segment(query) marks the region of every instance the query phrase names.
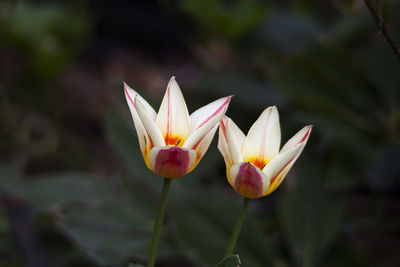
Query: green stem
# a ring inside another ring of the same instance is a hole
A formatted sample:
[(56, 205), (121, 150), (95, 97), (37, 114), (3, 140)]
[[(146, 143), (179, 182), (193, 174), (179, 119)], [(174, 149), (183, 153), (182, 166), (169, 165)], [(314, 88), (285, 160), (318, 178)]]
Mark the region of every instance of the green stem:
[(243, 203), (241, 208), (240, 213), (233, 231), (232, 234), (231, 238), (229, 242), (228, 248), (226, 249), (225, 256), (233, 255), (232, 254), (237, 240), (244, 220), (246, 215), (247, 208), (250, 200), (250, 198), (244, 198)]
[(147, 267), (153, 267), (155, 262), (156, 253), (161, 229), (162, 222), (164, 217), (169, 189), (172, 179), (170, 179), (164, 178), (164, 182), (162, 190), (161, 199), (156, 221), (154, 228), (152, 241), (151, 248), (147, 265)]

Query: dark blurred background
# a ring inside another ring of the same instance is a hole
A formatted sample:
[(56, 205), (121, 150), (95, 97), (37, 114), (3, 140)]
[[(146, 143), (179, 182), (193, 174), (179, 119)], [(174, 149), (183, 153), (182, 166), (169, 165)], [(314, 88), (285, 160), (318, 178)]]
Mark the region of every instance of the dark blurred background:
[[(400, 150), (399, 143), (400, 121), (400, 65), (362, 0), (296, 0), (278, 1), (237, 0), (81, 1), (23, 1), (1, 0), (0, 9), (0, 267), (28, 266), (33, 267), (126, 266), (129, 262), (142, 263), (146, 261), (162, 180), (146, 168), (140, 153), (131, 117), (123, 95), (122, 80), (141, 93), (157, 111), (170, 76), (175, 75), (188, 103), (189, 113), (215, 99), (231, 94), (235, 94), (227, 114), (246, 132), (266, 106), (277, 105), (280, 112), (283, 143), (305, 125), (313, 124), (314, 128), (306, 149), (280, 188), (268, 197), (253, 201), (236, 249), (244, 266), (257, 267), (375, 266), (384, 267), (400, 266)], [(205, 157), (192, 173), (173, 182), (156, 266), (212, 266), (222, 257), (240, 207), (241, 197), (235, 194), (226, 181), (224, 162), (216, 147), (216, 137)], [(393, 40), (400, 42), (400, 2), (396, 0), (372, 2), (385, 21)]]

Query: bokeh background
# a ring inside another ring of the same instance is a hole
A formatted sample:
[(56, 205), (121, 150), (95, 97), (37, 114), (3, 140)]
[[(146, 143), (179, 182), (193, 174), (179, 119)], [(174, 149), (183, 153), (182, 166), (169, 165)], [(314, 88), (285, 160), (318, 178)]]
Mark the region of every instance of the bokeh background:
[[(122, 80), (138, 91), (157, 109), (170, 77), (175, 75), (187, 101), (190, 112), (222, 96), (235, 94), (227, 113), (245, 132), (268, 105), (277, 105), (280, 112), (283, 143), (305, 125), (313, 124), (314, 128), (308, 144), (299, 160), (279, 189), (269, 196), (252, 202), (236, 249), (244, 266), (263, 267), (400, 266), (400, 150), (399, 143), (400, 121), (400, 65), (362, 0), (289, 0), (283, 1), (233, 0), (90, 1), (21, 1), (1, 0), (0, 8), (0, 267), (69, 267), (126, 266), (129, 262), (142, 263), (146, 261), (162, 180), (146, 168), (139, 150), (137, 138), (123, 92)], [(173, 182), (156, 266), (211, 267), (222, 257), (240, 207), (241, 197), (235, 194), (226, 181), (223, 159), (216, 149), (216, 137), (205, 157), (192, 173)], [(374, 2), (395, 41), (400, 42), (400, 2), (395, 0)]]

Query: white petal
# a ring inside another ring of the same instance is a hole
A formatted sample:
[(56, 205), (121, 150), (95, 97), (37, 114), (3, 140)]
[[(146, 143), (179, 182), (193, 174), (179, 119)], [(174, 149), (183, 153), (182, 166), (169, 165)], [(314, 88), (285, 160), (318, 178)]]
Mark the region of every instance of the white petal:
[(193, 132), (206, 123), (213, 115), (218, 113), (219, 110), (224, 108), (224, 104), (232, 98), (232, 96), (228, 96), (214, 101), (213, 102), (198, 109), (190, 115), (191, 127), (191, 132)]
[(234, 129), (235, 126), (233, 126), (234, 124), (232, 120), (228, 118), (226, 125), (226, 133), (227, 141), (230, 153), (231, 156), (234, 163), (235, 164), (243, 161), (240, 148), (241, 148), (241, 142), (243, 139), (241, 140), (240, 137)]
[(179, 142), (183, 142), (190, 134), (190, 123), (189, 116), (186, 104), (180, 89), (174, 77), (172, 77), (168, 84), (167, 89), (162, 102), (156, 119), (156, 123), (158, 127), (161, 131), (165, 139), (167, 145), (175, 145)]
[(252, 159), (256, 158), (260, 161), (265, 162), (269, 161), (278, 154), (280, 145), (281, 137), (280, 127), (279, 120), (279, 115), (276, 107), (272, 106), (267, 108), (260, 116), (253, 125), (250, 129), (244, 141), (242, 149), (242, 153), (244, 161), (248, 161)]
[(243, 142), (245, 138), (245, 136), (241, 130), (239, 128), (229, 117), (225, 116), (224, 116), (220, 122), (219, 139), (218, 143), (218, 147), (220, 151), (224, 158), (226, 164), (229, 169), (233, 164), (234, 164), (229, 147), (228, 142), (226, 128), (227, 130), (227, 124), (229, 123), (231, 131), (231, 134), (233, 134), (235, 140), (236, 140), (238, 148), (242, 147)]
[(271, 185), (266, 194), (273, 192), (280, 184), (283, 180), (286, 175), (294, 164), (304, 148), (305, 143), (301, 143), (284, 152), (279, 154), (264, 167), (263, 172), (266, 176), (270, 178), (271, 182)]
[[(124, 89), (126, 100), (128, 104), (133, 120), (137, 134), (142, 155), (148, 168), (150, 168), (148, 157), (148, 154), (150, 150), (150, 140), (146, 130), (145, 129), (138, 115), (134, 102), (135, 97), (141, 98), (138, 94), (125, 83), (124, 84)], [(153, 110), (154, 114), (156, 113), (151, 107), (147, 109), (149, 110)], [(145, 103), (149, 104), (142, 98)]]
[(208, 133), (199, 144), (196, 149), (197, 153), (196, 165), (199, 162), (206, 152), (209, 147), (218, 128), (218, 124), (216, 124)]
[(202, 140), (217, 123), (221, 120), (225, 113), (228, 107), (231, 97), (230, 95), (229, 97), (222, 98), (225, 100), (221, 103), (221, 104), (218, 109), (216, 109), (214, 113), (213, 113), (202, 121), (202, 123), (200, 123), (198, 128), (193, 132), (191, 134), (186, 141), (183, 146), (183, 147), (195, 149), (199, 145)]
[(223, 157), (228, 171), (229, 168), (233, 165), (233, 161), (231, 156), (230, 153), (227, 141), (226, 132), (226, 127), (227, 119), (228, 119), (225, 115), (224, 117), (220, 122), (219, 133), (218, 144), (218, 148), (221, 153)]
[(239, 148), (241, 149), (243, 145), (243, 143), (246, 137), (242, 131), (240, 129), (234, 122), (234, 121), (229, 118), (230, 117), (224, 116), (223, 121), (227, 123), (228, 123), (229, 120), (230, 129), (232, 130), (231, 132), (238, 145)]
[(297, 145), (301, 143), (307, 144), (306, 143), (310, 135), (312, 129), (312, 125), (308, 125), (310, 126), (306, 126), (302, 129), (287, 142), (282, 148), (280, 152), (281, 153), (283, 153)]
[(139, 97), (138, 98), (141, 102), (145, 106), (147, 111), (153, 120), (155, 121), (157, 114), (156, 112), (148, 102), (134, 90), (128, 86), (125, 82), (123, 82), (124, 86), (125, 95), (129, 106), (131, 110), (136, 108), (134, 106), (134, 101), (135, 97)]
[(134, 101), (138, 115), (153, 145), (154, 146), (158, 147), (159, 146), (165, 146), (165, 142), (160, 130), (158, 128), (156, 124), (149, 113), (147, 113), (147, 110), (145, 106), (138, 98), (139, 97), (135, 97)]

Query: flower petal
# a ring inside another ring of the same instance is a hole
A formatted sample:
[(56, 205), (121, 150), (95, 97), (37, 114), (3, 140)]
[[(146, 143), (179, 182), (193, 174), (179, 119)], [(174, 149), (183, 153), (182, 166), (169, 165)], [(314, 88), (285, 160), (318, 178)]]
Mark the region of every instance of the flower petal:
[(135, 108), (134, 102), (134, 98), (137, 96), (139, 100), (143, 103), (151, 117), (154, 121), (156, 118), (157, 114), (156, 112), (148, 102), (134, 90), (128, 86), (125, 82), (123, 82), (126, 99), (130, 108)]
[(227, 171), (227, 177), (229, 177), (229, 171), (230, 167), (234, 164), (229, 150), (226, 134), (226, 128), (227, 118), (225, 115), (224, 117), (220, 122), (219, 133), (218, 144), (218, 148), (222, 155), (224, 159), (226, 165)]
[(193, 168), (196, 167), (199, 162), (206, 152), (210, 145), (214, 136), (219, 125), (217, 123), (208, 133), (202, 140), (196, 148), (197, 154), (197, 156), (195, 164), (194, 163)]
[(169, 146), (167, 147), (154, 147), (150, 152), (150, 157), (149, 157), (151, 168), (156, 174), (161, 176), (165, 178), (177, 178), (183, 176), (191, 170), (194, 163), (196, 159), (196, 154), (197, 154), (195, 150), (187, 149), (175, 146)]
[[(228, 143), (227, 132), (227, 124), (229, 123), (230, 127), (232, 131), (231, 132), (233, 135), (238, 147), (242, 147), (243, 142), (245, 138), (245, 136), (241, 130), (239, 128), (229, 117), (225, 116), (224, 116), (220, 122), (218, 148), (223, 156), (227, 167), (227, 171), (229, 171), (229, 168), (234, 164), (229, 147)], [(237, 158), (237, 162), (241, 162)]]
[[(228, 107), (231, 97), (232, 96), (227, 96), (229, 97), (221, 98), (225, 101), (221, 101), (220, 105), (214, 112), (204, 119), (202, 120), (196, 120), (197, 124), (199, 125), (197, 129), (193, 131), (184, 144), (183, 147), (189, 148), (196, 149), (197, 147), (203, 139), (211, 130), (221, 119), (224, 115)], [(200, 124), (197, 122), (201, 121), (201, 123)]]
[(153, 119), (152, 119), (150, 114), (148, 113), (145, 105), (140, 101), (138, 97), (135, 97), (134, 101), (137, 113), (150, 139), (151, 147), (154, 147), (165, 146), (165, 142), (163, 137), (161, 133)]
[(213, 102), (198, 109), (190, 115), (191, 127), (191, 132), (193, 132), (206, 123), (213, 116), (218, 113), (219, 110), (224, 108), (225, 104), (234, 96), (230, 95), (232, 96), (225, 97), (214, 101)]
[(244, 135), (241, 131), (232, 120), (228, 118), (226, 122), (226, 137), (228, 146), (230, 153), (231, 156), (234, 163), (235, 164), (243, 161), (242, 155), (240, 149), (244, 139)]
[(134, 101), (135, 97), (139, 98), (144, 105), (145, 105), (147, 110), (149, 114), (155, 118), (156, 114), (154, 110), (137, 92), (132, 89), (124, 82), (124, 89), (126, 100), (128, 104), (134, 123), (139, 141), (140, 149), (142, 153), (143, 157), (148, 168), (150, 168), (148, 157), (149, 156), (150, 144), (151, 143), (148, 135), (138, 115), (135, 105)]
[(161, 131), (167, 145), (175, 145), (179, 144), (182, 145), (183, 143), (190, 134), (190, 123), (189, 116), (186, 104), (180, 89), (174, 77), (172, 77), (168, 84), (167, 89), (162, 102), (156, 119), (156, 123), (158, 127)]
[(263, 172), (266, 176), (270, 178), (271, 185), (265, 195), (269, 194), (275, 190), (278, 187), (301, 153), (306, 143), (301, 143), (284, 152), (279, 154), (264, 167)]
[(258, 167), (249, 162), (241, 162), (243, 163), (236, 164), (231, 167), (229, 174), (229, 182), (236, 192), (248, 198), (261, 198), (268, 189), (270, 183), (268, 177), (264, 175), (264, 173), (260, 171)]
[(311, 125), (307, 125), (309, 126), (306, 126), (293, 136), (282, 148), (280, 152), (281, 153), (283, 153), (287, 151), (297, 145), (301, 143), (307, 144), (306, 143), (309, 137), (313, 126)]
[(276, 107), (272, 106), (267, 108), (260, 116), (253, 125), (250, 129), (247, 135), (243, 144), (242, 150), (243, 160), (251, 162), (261, 169), (273, 158), (278, 154), (280, 145), (281, 137), (280, 127), (279, 120), (279, 115)]

